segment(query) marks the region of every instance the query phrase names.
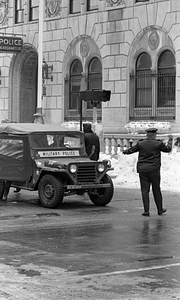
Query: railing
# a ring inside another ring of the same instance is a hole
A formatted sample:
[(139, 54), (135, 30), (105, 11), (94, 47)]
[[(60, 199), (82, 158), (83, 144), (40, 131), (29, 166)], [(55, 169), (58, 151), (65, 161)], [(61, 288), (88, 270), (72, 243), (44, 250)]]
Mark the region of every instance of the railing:
[[(120, 154), (123, 149), (125, 149), (137, 143), (138, 140), (146, 138), (146, 134), (136, 134), (138, 135), (130, 134), (104, 134), (103, 140), (104, 138), (103, 149), (103, 153), (108, 154), (106, 155), (116, 156)], [(161, 139), (164, 143), (165, 142), (168, 140), (168, 134), (159, 134), (158, 136), (157, 134), (157, 139)]]
[[(157, 134), (157, 139), (161, 139), (165, 143), (168, 139), (168, 135), (171, 134), (173, 135), (173, 147), (175, 146), (176, 147), (178, 152), (180, 152), (180, 132), (176, 133), (171, 133), (171, 124), (168, 122), (166, 122), (158, 124), (158, 122), (153, 122), (147, 123), (147, 121), (143, 121), (138, 124), (137, 122), (130, 124), (129, 122), (129, 126), (125, 126), (127, 133), (120, 134), (114, 133), (116, 134), (110, 133), (103, 133), (102, 129), (102, 125), (96, 128), (96, 131), (93, 127), (93, 131), (95, 131), (98, 135), (100, 139), (100, 148), (102, 153), (113, 156), (118, 156), (123, 150), (124, 149), (129, 147), (132, 145), (136, 144), (138, 140), (146, 138), (146, 135), (144, 130), (148, 128), (149, 127), (153, 127), (157, 128), (160, 132), (165, 132)], [(64, 122), (62, 125), (69, 128), (74, 128), (75, 130), (79, 130), (79, 122), (72, 121), (74, 122), (70, 123), (72, 122)], [(142, 133), (135, 133), (137, 132), (144, 132)]]

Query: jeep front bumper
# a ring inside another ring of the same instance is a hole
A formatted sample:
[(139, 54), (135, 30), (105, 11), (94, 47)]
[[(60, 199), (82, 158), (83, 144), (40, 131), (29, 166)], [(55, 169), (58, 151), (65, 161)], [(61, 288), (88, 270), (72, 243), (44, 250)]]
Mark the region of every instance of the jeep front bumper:
[(89, 184), (73, 185), (65, 185), (64, 187), (68, 189), (69, 190), (85, 189), (87, 190), (88, 189), (92, 189), (97, 188), (95, 189), (102, 188), (106, 188), (111, 187), (110, 183), (104, 183), (102, 184)]

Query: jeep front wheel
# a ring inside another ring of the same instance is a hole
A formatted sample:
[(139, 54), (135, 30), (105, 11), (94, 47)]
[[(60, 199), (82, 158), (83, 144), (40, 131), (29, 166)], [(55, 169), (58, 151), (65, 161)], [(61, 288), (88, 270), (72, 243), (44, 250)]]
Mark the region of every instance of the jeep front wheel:
[(62, 183), (60, 179), (52, 175), (44, 175), (41, 179), (38, 188), (38, 192), (41, 204), (45, 207), (48, 208), (56, 208), (61, 202), (62, 204), (64, 194), (63, 187)]
[(109, 183), (110, 185), (109, 187), (96, 189), (92, 191), (89, 191), (89, 195), (90, 199), (95, 205), (100, 206), (104, 206), (108, 204), (111, 200), (113, 196), (114, 190), (113, 182), (112, 181), (111, 177), (107, 174), (102, 178), (101, 182), (104, 183)]

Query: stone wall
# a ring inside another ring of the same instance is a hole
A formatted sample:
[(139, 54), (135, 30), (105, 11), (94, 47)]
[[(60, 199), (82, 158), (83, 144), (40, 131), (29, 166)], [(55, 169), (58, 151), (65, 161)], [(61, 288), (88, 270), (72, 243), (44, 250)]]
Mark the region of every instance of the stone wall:
[[(99, 10), (86, 12), (86, 0), (81, 0), (81, 13), (69, 15), (69, 0), (58, 1), (59, 6), (54, 15), (47, 11), (46, 6), (46, 17), (44, 21), (44, 57), (47, 63), (53, 66), (53, 81), (46, 80), (46, 95), (43, 99), (42, 103), (44, 114), (45, 122), (60, 123), (64, 122), (64, 106), (65, 100), (64, 96), (65, 92), (64, 83), (67, 73), (67, 68), (74, 57), (79, 57), (83, 62), (84, 59), (74, 46), (75, 41), (86, 38), (92, 41), (91, 55), (97, 54), (102, 63), (103, 88), (111, 90), (111, 102), (103, 103), (102, 116), (103, 131), (109, 133), (122, 133), (126, 132), (124, 127), (129, 121), (129, 109), (131, 93), (129, 86), (129, 75), (134, 66), (135, 59), (140, 50), (146, 45), (147, 49), (154, 57), (165, 47), (164, 42), (164, 35), (168, 36), (169, 41), (167, 47), (173, 50), (176, 58), (176, 72), (177, 76), (176, 85), (176, 120), (171, 124), (175, 131), (180, 130), (180, 85), (179, 81), (180, 43), (179, 31), (180, 23), (180, 0), (169, 1), (152, 0), (137, 3), (133, 0), (98, 0)], [(20, 24), (14, 25), (14, 0), (9, 0), (8, 22), (0, 27), (2, 34), (22, 34), (24, 45), (31, 45), (38, 53), (38, 21), (28, 22), (28, 8), (26, 2), (24, 5), (25, 11), (24, 20), (24, 24)], [(10, 119), (10, 114), (12, 106), (12, 100), (10, 96), (11, 87), (10, 74), (12, 67), (12, 59), (16, 54), (1, 53), (0, 56), (1, 69), (2, 73), (1, 77), (0, 102), (0, 120), (6, 118)], [(159, 46), (156, 50), (150, 49), (146, 38), (154, 29), (158, 30), (160, 38)]]

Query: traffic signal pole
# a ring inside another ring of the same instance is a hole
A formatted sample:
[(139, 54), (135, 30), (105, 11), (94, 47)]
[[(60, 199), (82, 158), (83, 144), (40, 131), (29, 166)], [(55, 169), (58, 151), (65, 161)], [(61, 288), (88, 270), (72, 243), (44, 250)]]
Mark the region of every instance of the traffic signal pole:
[(106, 90), (81, 90), (79, 94), (79, 102), (80, 124), (80, 131), (82, 131), (82, 101), (89, 102), (91, 102), (93, 106), (93, 124), (97, 123), (97, 106), (99, 102), (106, 102), (110, 100), (111, 92), (112, 91)]
[(97, 103), (94, 103), (93, 106), (93, 124), (97, 123)]
[[(80, 103), (79, 104), (80, 119), (80, 131), (82, 131), (82, 100), (79, 100)], [(80, 98), (80, 97), (79, 96), (79, 98)]]

